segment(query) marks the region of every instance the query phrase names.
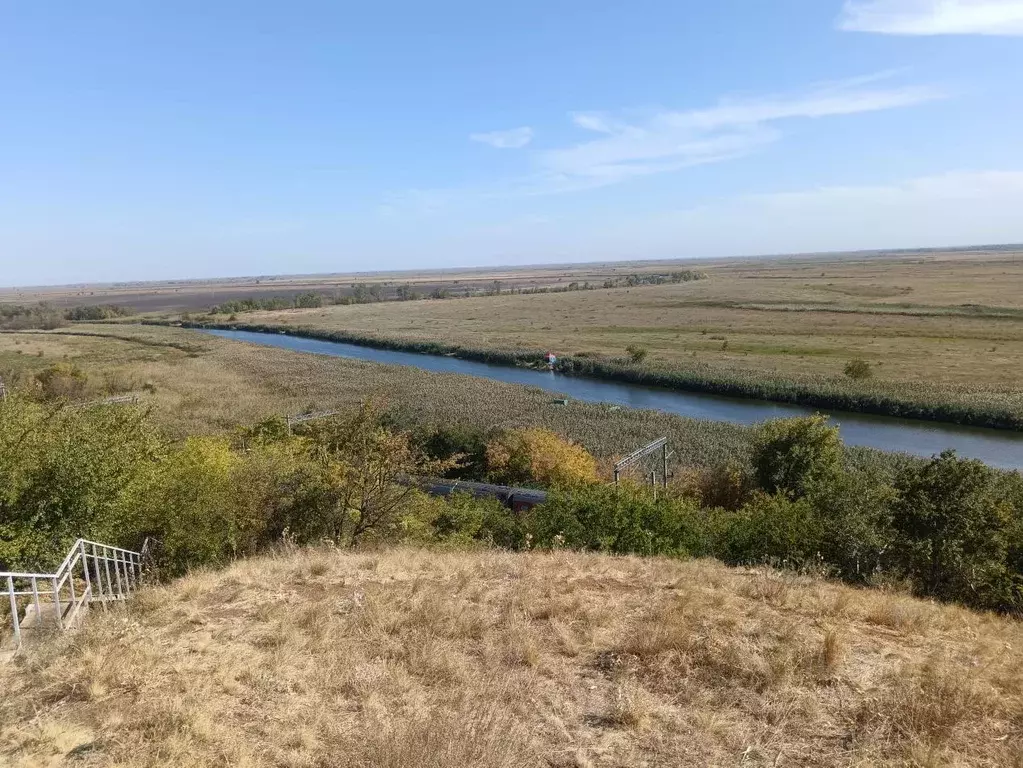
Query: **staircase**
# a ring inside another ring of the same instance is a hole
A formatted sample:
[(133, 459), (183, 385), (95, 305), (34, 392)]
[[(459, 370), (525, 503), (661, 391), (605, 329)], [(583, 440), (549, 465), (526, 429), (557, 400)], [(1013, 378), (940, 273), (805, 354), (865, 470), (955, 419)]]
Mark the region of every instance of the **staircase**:
[(140, 585), (148, 543), (140, 553), (79, 538), (55, 573), (0, 572), (0, 624), (8, 622), (13, 633), (4, 639), (6, 632), (0, 632), (0, 657), (11, 656), (22, 648), (27, 636), (43, 634), (47, 631), (62, 631), (76, 626), (91, 604), (97, 602), (104, 604), (124, 600)]

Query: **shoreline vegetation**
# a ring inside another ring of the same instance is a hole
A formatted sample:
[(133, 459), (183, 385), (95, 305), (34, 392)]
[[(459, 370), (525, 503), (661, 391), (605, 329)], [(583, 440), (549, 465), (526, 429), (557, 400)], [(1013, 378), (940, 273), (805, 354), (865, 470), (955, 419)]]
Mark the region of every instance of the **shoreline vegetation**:
[[(770, 565), (1018, 616), (1023, 612), (1023, 478), (947, 452), (924, 462), (863, 462), (847, 453), (837, 430), (821, 416), (771, 421), (752, 432), (747, 460), (680, 465), (660, 490), (627, 475), (618, 486), (610, 484), (609, 465), (567, 436), (540, 426), (455, 429), (445, 424), (404, 426), (373, 401), (292, 428), (278, 415), (224, 433), (171, 439), (144, 404), (109, 407), (82, 399), (87, 376), (71, 363), (59, 363), (35, 375), (40, 388), (15, 390), (0, 405), (0, 502), (6, 512), (0, 526), (0, 570), (43, 572), (78, 537), (137, 550), (144, 537), (160, 542), (153, 561), (164, 578), (202, 567), (221, 567), (281, 544), (312, 546), (325, 541), (343, 549), (397, 543), (523, 551), (568, 549), (609, 554), (716, 559), (733, 566)], [(444, 498), (429, 496), (406, 480), (421, 477), (467, 479), (548, 490), (546, 501), (530, 509), (513, 513), (496, 500), (457, 493)]]
[[(668, 365), (648, 366), (630, 360), (569, 356), (559, 357), (556, 368), (560, 373), (668, 389), (795, 404), (811, 407), (1023, 432), (1023, 412), (1009, 405), (956, 401), (951, 399), (948, 387), (937, 390), (918, 384), (873, 381), (850, 383), (837, 378), (815, 377), (798, 380), (760, 375), (738, 378), (723, 371), (695, 366)], [(282, 333), (298, 337), (427, 355), (449, 356), (479, 362), (517, 367), (543, 366), (543, 350), (519, 350), (468, 346), (444, 342), (400, 338), (303, 326), (266, 323), (152, 320), (141, 320), (143, 325), (178, 326), (191, 329), (236, 330), (263, 333)]]

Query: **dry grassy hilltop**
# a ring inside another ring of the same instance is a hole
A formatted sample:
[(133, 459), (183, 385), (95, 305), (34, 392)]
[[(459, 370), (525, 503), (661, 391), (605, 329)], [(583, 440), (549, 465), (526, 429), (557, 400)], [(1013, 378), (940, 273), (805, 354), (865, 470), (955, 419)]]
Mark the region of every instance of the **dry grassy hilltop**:
[(82, 631), (28, 652), (0, 670), (0, 766), (335, 766), (524, 768), (528, 766), (968, 766), (1023, 765), (1023, 625), (1003, 618), (766, 570), (735, 570), (707, 561), (624, 558), (569, 553), (527, 554), (446, 552), (396, 549), (377, 552), (299, 551), (240, 562), (221, 572), (201, 572), (140, 594), (125, 612), (95, 613)]

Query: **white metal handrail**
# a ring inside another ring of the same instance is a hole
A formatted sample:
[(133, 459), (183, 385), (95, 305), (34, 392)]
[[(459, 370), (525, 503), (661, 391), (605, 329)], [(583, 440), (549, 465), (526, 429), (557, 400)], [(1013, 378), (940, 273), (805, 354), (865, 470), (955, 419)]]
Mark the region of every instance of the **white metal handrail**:
[(82, 614), (82, 610), (93, 601), (100, 601), (105, 607), (108, 602), (125, 600), (141, 583), (144, 557), (142, 553), (79, 538), (55, 573), (0, 572), (0, 597), (8, 597), (14, 648), (19, 650), (22, 644), (23, 619), (21, 613), (24, 604), (24, 610), (35, 609), (34, 623), (41, 626), (45, 621), (44, 608), (52, 617), (54, 626), (61, 630), (72, 627)]

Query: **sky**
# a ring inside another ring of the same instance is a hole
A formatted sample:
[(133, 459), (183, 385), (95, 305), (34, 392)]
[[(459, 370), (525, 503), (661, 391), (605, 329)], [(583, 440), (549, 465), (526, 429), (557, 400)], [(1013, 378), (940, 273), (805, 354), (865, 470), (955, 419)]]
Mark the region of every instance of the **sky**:
[(169, 4), (134, 0), (0, 0), (0, 285), (19, 285), (761, 254), (1023, 242), (1023, 0), (520, 0), (516, 3), (181, 0)]

